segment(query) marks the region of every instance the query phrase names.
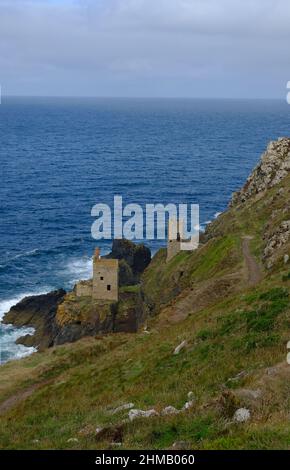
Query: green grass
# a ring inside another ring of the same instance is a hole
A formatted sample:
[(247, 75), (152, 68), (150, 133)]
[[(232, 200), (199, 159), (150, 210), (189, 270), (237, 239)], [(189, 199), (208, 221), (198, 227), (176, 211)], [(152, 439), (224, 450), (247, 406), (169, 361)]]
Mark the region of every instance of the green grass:
[[(286, 206), (287, 191), (283, 197), (270, 200), (249, 201), (245, 206), (227, 211), (209, 229), (212, 236), (199, 250), (192, 253), (182, 252), (166, 264), (166, 249), (158, 252), (142, 278), (141, 289), (151, 312), (147, 319), (149, 333), (107, 335), (101, 339), (85, 338), (75, 343), (58, 347), (0, 367), (0, 402), (36, 383), (43, 383), (42, 387), (0, 416), (0, 447), (7, 449), (95, 449), (114, 448), (109, 437), (98, 442), (94, 431), (96, 427), (120, 425), (127, 416), (125, 411), (112, 415), (109, 411), (124, 403), (133, 402), (136, 408), (147, 409), (154, 407), (158, 411), (169, 405), (181, 409), (186, 401), (188, 392), (192, 391), (195, 398), (193, 409), (174, 416), (163, 416), (123, 423), (122, 448), (159, 449), (170, 448), (175, 441), (185, 441), (190, 449), (290, 449), (289, 417), (290, 413), (290, 379), (286, 363), (286, 344), (290, 337), (290, 302), (287, 282), (290, 278), (280, 263), (269, 271), (264, 270), (264, 280), (252, 289), (247, 285), (240, 241), (244, 235), (252, 235), (251, 249), (261, 261), (264, 246), (263, 231), (272, 211)], [(186, 304), (191, 314), (176, 323), (165, 322), (174, 309), (176, 297), (196, 292), (193, 302), (205, 299), (204, 291), (211, 298), (193, 312), (194, 305)], [(252, 418), (248, 423), (236, 425), (232, 420), (234, 411), (239, 406), (251, 407)], [(248, 390), (262, 389), (262, 398), (252, 404), (236, 395), (240, 388)], [(216, 297), (216, 291), (228, 277), (235, 279), (232, 287)], [(174, 348), (185, 339), (187, 346), (177, 355), (173, 355)], [(127, 286), (122, 293), (139, 293), (139, 286)], [(267, 373), (269, 367), (277, 368), (277, 374), (272, 376)], [(281, 215), (278, 211), (277, 218), (271, 219), (274, 224), (279, 222)], [(275, 194), (276, 188), (268, 192), (271, 199)], [(77, 438), (78, 442), (67, 442), (71, 438)], [(93, 429), (84, 434), (83, 429)]]
[(200, 281), (205, 280), (209, 277), (212, 277), (217, 274), (220, 276), (229, 268), (236, 264), (241, 257), (240, 250), (240, 241), (238, 238), (230, 236), (210, 241), (206, 250), (201, 250), (200, 254), (192, 265), (191, 270), (191, 278)]
[[(269, 444), (263, 427), (269, 426), (267, 414), (261, 416), (253, 429), (245, 432), (245, 426), (232, 426), (229, 433), (227, 423), (233, 410), (231, 405), (227, 405), (223, 415), (214, 407), (205, 413), (202, 408), (221, 394), (221, 384), (227, 384), (228, 379), (241, 371), (258, 363), (266, 367), (282, 360), (284, 354), (281, 350), (282, 334), (277, 320), (287, 309), (288, 294), (279, 286), (275, 288), (256, 290), (245, 300), (238, 296), (204, 311), (169, 329), (158, 331), (158, 320), (153, 321), (150, 335), (141, 333), (134, 335), (118, 334), (106, 337), (102, 340), (85, 339), (71, 345), (65, 345), (41, 354), (37, 354), (14, 364), (8, 364), (0, 369), (0, 376), (5, 374), (5, 370), (24, 373), (25, 380), (21, 379), (24, 390), (29, 376), (30, 382), (51, 379), (50, 383), (10, 410), (1, 420), (0, 442), (1, 448), (103, 448), (109, 445), (108, 441), (96, 442), (94, 435), (82, 436), (79, 431), (88, 426), (96, 427), (116, 424), (126, 416), (126, 412), (112, 416), (108, 410), (131, 400), (137, 408), (146, 409), (153, 407), (160, 410), (169, 404), (181, 408), (186, 400), (188, 391), (192, 390), (196, 398), (196, 409), (173, 417), (163, 417), (137, 421), (126, 425), (124, 430), (123, 448), (166, 448), (179, 440), (185, 440), (192, 448), (225, 448), (254, 447), (255, 438), (263, 446), (276, 445), (276, 438)], [(256, 324), (248, 330), (248, 319), (244, 311), (235, 307), (243, 302), (248, 307), (266, 305), (273, 314), (276, 331), (256, 331)], [(187, 339), (188, 347), (177, 356), (172, 355), (175, 346), (183, 339)], [(286, 446), (287, 432), (278, 431), (278, 435), (283, 437), (282, 445)], [(276, 406), (285, 409), (286, 403), (278, 405), (280, 392), (277, 388)], [(10, 388), (8, 383), (6, 389), (1, 392), (4, 397)], [(71, 438), (77, 438), (78, 442), (72, 443), (66, 442)]]
[(120, 288), (120, 292), (123, 293), (121, 292), (128, 293), (138, 293), (140, 290), (140, 285), (133, 285), (129, 286), (124, 286)]

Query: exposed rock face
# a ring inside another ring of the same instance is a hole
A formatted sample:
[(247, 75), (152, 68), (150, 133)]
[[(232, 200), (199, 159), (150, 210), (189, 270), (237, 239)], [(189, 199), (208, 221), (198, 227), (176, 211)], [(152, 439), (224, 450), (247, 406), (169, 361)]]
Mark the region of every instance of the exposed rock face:
[[(41, 350), (53, 346), (75, 341), (83, 337), (115, 332), (136, 332), (145, 317), (145, 309), (142, 295), (138, 286), (132, 286), (140, 281), (140, 276), (151, 260), (151, 250), (143, 245), (135, 245), (132, 241), (124, 240), (114, 240), (112, 251), (107, 257), (113, 259), (119, 259), (121, 283), (123, 291), (119, 293), (119, 302), (94, 300), (91, 295), (92, 287), (92, 280), (78, 282), (73, 291), (67, 294), (63, 289), (42, 295), (27, 297), (13, 307), (4, 317), (3, 323), (10, 323), (16, 326), (31, 326), (35, 328), (35, 334), (19, 338), (18, 343), (28, 346), (34, 346)], [(131, 289), (124, 287), (131, 285)]]
[(132, 285), (136, 284), (136, 278), (133, 273), (132, 269), (127, 263), (125, 260), (121, 259), (119, 262), (119, 286), (125, 286)]
[(55, 318), (58, 307), (67, 293), (62, 289), (45, 294), (27, 297), (11, 308), (9, 312), (4, 316), (3, 323), (10, 324), (21, 327), (24, 326), (30, 326), (35, 328), (35, 334), (32, 336), (28, 335), (17, 341), (28, 346), (37, 346), (40, 350), (53, 345), (53, 333), (56, 327), (55, 322)]
[(151, 260), (151, 253), (150, 249), (143, 244), (135, 244), (131, 241), (124, 239), (118, 239), (113, 241), (112, 249), (111, 253), (106, 257), (109, 258), (121, 260), (119, 264), (119, 285), (132, 285), (138, 283), (140, 279), (140, 276), (149, 264)]
[(118, 302), (95, 301), (91, 298), (85, 297), (77, 297), (74, 291), (67, 294), (64, 290), (55, 291), (45, 295), (34, 296), (25, 298), (10, 310), (4, 317), (4, 323), (11, 323), (16, 326), (33, 326), (36, 330), (33, 336), (27, 335), (19, 339), (17, 343), (37, 347), (40, 351), (48, 347), (76, 341), (83, 337), (115, 332), (135, 332), (144, 320), (144, 307), (141, 295), (138, 289), (133, 292), (122, 292)]
[(232, 200), (229, 206), (233, 206), (244, 202), (251, 197), (268, 189), (273, 187), (282, 181), (290, 172), (290, 138), (280, 138), (276, 141), (270, 142), (265, 153), (262, 156), (260, 162), (249, 177), (244, 187), (239, 191), (233, 194)]
[[(264, 250), (263, 259), (266, 265), (269, 270), (273, 265), (275, 261), (277, 253), (290, 239), (290, 220), (284, 220), (274, 231), (269, 237), (266, 233), (264, 237), (267, 241), (267, 244)], [(285, 260), (285, 256), (283, 259)]]

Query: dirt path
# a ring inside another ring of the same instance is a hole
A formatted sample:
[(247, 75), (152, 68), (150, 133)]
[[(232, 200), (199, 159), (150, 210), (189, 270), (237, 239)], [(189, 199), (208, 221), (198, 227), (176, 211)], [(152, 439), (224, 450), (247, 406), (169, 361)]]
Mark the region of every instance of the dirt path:
[(4, 414), (8, 411), (14, 406), (18, 404), (19, 402), (23, 401), (30, 396), (37, 390), (43, 386), (48, 384), (52, 381), (51, 380), (40, 383), (36, 384), (35, 384), (24, 390), (13, 395), (4, 401), (0, 404), (0, 416)]
[(247, 269), (248, 275), (248, 282), (250, 286), (254, 286), (260, 282), (262, 278), (262, 274), (261, 269), (254, 257), (251, 253), (250, 250), (249, 243), (252, 238), (253, 237), (248, 236), (244, 236), (242, 240), (242, 249)]

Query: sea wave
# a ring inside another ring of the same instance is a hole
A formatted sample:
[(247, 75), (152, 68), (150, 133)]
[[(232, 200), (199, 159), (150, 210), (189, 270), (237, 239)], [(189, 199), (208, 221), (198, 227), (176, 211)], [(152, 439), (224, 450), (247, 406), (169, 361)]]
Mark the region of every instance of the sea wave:
[(12, 298), (0, 301), (0, 322), (2, 321), (4, 314), (8, 312), (12, 306), (16, 305), (19, 302), (24, 298), (29, 296), (45, 294), (49, 292), (52, 289), (48, 288), (45, 288), (40, 291), (28, 292), (23, 293), (16, 296)]
[[(28, 355), (36, 351), (36, 348), (23, 346), (16, 344), (17, 339), (25, 335), (31, 335), (34, 333), (34, 329), (24, 327), (16, 328), (12, 325), (5, 325), (1, 322), (4, 316), (10, 309), (24, 298), (29, 296), (45, 294), (55, 289), (56, 287), (46, 287), (39, 290), (24, 292), (8, 299), (0, 300), (0, 364), (12, 359), (17, 359)], [(72, 288), (77, 281), (85, 279), (89, 279), (92, 275), (93, 268), (92, 257), (87, 256), (70, 258), (58, 271), (62, 271), (61, 277), (63, 280), (67, 279), (68, 281), (64, 282), (66, 288)], [(32, 254), (37, 251), (34, 251), (29, 253)], [(29, 252), (26, 252), (26, 256), (28, 256)], [(22, 255), (25, 256), (24, 252)]]
[(40, 250), (38, 249), (34, 249), (21, 253), (20, 253), (7, 259), (6, 259), (4, 264), (0, 264), (0, 268), (4, 268), (8, 266), (12, 262), (19, 259), (36, 255), (38, 254)]
[(11, 325), (0, 324), (0, 364), (8, 361), (13, 359), (17, 359), (28, 356), (37, 350), (35, 347), (27, 347), (20, 344), (16, 344), (17, 339), (23, 336), (28, 335), (34, 335), (34, 328), (16, 328)]
[(79, 242), (79, 240), (84, 240), (81, 238), (75, 238), (68, 244), (62, 244), (53, 246), (49, 248), (36, 248), (19, 253), (13, 256), (7, 257), (1, 259), (0, 268), (5, 268), (11, 266), (11, 264), (17, 264), (14, 262), (18, 262), (18, 260), (38, 256), (56, 254), (63, 253), (74, 248)]
[(36, 348), (32, 347), (27, 347), (23, 345), (16, 344), (17, 339), (23, 336), (28, 335), (33, 335), (35, 330), (31, 327), (25, 327), (15, 328), (13, 325), (1, 323), (5, 313), (9, 311), (11, 307), (15, 305), (27, 296), (36, 295), (47, 293), (50, 289), (44, 291), (30, 292), (23, 293), (16, 296), (12, 298), (0, 301), (0, 363), (1, 364), (10, 360), (14, 359), (18, 359), (29, 355), (36, 351)]
[(69, 282), (69, 286), (73, 288), (74, 284), (80, 280), (86, 280), (91, 278), (93, 274), (93, 261), (92, 257), (85, 256), (83, 257), (70, 259), (64, 266), (64, 270), (67, 274), (70, 279)]

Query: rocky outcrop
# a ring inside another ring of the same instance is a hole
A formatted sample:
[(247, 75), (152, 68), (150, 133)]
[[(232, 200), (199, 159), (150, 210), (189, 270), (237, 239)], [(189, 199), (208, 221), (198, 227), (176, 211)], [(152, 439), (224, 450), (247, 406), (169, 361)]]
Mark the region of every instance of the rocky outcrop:
[(290, 172), (290, 138), (280, 138), (276, 141), (270, 142), (265, 153), (262, 156), (260, 162), (249, 177), (243, 188), (239, 191), (233, 194), (230, 205), (231, 207), (245, 202), (251, 197), (273, 187), (282, 181)]
[(35, 335), (29, 335), (19, 338), (18, 343), (28, 346), (35, 346), (41, 351), (49, 347), (76, 341), (84, 337), (116, 332), (136, 332), (140, 325), (144, 320), (144, 306), (138, 285), (134, 291), (120, 292), (118, 302), (97, 301), (87, 297), (77, 297), (75, 291), (66, 294), (64, 290), (55, 291), (48, 294), (28, 297), (24, 299), (12, 308), (4, 317), (3, 322), (21, 327), (30, 326), (35, 328)]
[(132, 269), (125, 260), (121, 259), (119, 262), (119, 278), (118, 276), (119, 282), (119, 286), (125, 286), (134, 285), (139, 282), (139, 278), (136, 279), (136, 276), (134, 276)]
[(120, 260), (119, 265), (122, 290), (120, 289), (118, 302), (102, 301), (94, 300), (91, 295), (92, 280), (78, 282), (72, 292), (66, 293), (63, 289), (46, 294), (28, 297), (24, 299), (12, 308), (4, 317), (3, 322), (21, 327), (26, 326), (35, 327), (35, 334), (19, 338), (18, 343), (28, 346), (34, 346), (41, 350), (53, 346), (75, 341), (83, 337), (115, 332), (136, 332), (145, 317), (145, 309), (142, 294), (137, 284), (140, 280), (140, 276), (151, 261), (151, 250), (143, 245), (136, 245), (130, 241), (124, 239), (113, 241), (112, 252), (106, 257)]
[(76, 297), (75, 293), (69, 293), (58, 307), (57, 313), (55, 318), (56, 328), (54, 331), (53, 345), (59, 345), (69, 342), (73, 342), (83, 337), (119, 332), (136, 332), (140, 325), (144, 319), (144, 311), (142, 297), (138, 288), (134, 291), (124, 291), (119, 293), (119, 302), (99, 301), (89, 298), (80, 298)]
[(119, 286), (138, 284), (140, 280), (140, 276), (149, 264), (151, 260), (151, 252), (149, 248), (143, 244), (136, 244), (131, 241), (124, 239), (117, 239), (113, 241), (112, 250), (110, 254), (105, 257), (120, 260), (119, 267)]
[[(266, 246), (264, 250), (263, 256), (263, 260), (265, 263), (267, 268), (270, 269), (274, 264), (278, 254), (281, 248), (285, 246), (290, 240), (290, 220), (284, 220), (278, 227), (274, 229), (271, 234), (266, 233), (263, 238), (266, 239)], [(285, 261), (285, 255), (283, 252), (282, 256)]]
[(63, 301), (66, 294), (65, 290), (61, 289), (47, 294), (26, 297), (10, 309), (10, 311), (3, 317), (3, 323), (8, 324), (12, 324), (17, 327), (21, 327), (26, 326), (35, 328), (35, 332), (34, 336), (28, 335), (19, 339), (18, 342), (27, 346), (37, 346), (39, 350), (42, 350), (53, 345), (53, 338), (56, 327), (55, 320), (56, 314), (59, 304)]

